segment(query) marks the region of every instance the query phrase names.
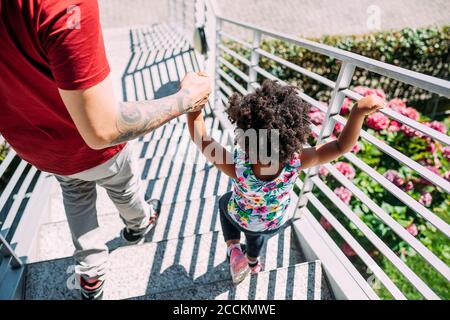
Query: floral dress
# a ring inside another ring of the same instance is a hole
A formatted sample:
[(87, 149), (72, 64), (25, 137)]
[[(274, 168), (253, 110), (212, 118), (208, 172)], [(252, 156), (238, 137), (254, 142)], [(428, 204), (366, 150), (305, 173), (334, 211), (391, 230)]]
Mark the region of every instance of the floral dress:
[(238, 180), (233, 180), (233, 192), (228, 204), (228, 213), (233, 220), (244, 229), (253, 232), (264, 232), (277, 229), (283, 225), (288, 219), (287, 210), (291, 201), (291, 192), (300, 171), (301, 163), (297, 153), (284, 168), (278, 177), (271, 181), (262, 181), (255, 176), (252, 169), (252, 165), (244, 151), (236, 146), (234, 153), (234, 160), (236, 168), (236, 173)]

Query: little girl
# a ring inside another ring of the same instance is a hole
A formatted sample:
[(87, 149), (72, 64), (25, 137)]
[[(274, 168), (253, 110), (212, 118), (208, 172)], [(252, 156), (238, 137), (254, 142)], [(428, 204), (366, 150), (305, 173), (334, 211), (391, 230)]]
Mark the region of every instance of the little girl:
[[(226, 111), (231, 122), (237, 126), (236, 146), (232, 154), (207, 134), (201, 111), (188, 113), (188, 124), (191, 137), (206, 158), (224, 173), (233, 179), (233, 189), (219, 199), (220, 217), (233, 282), (237, 284), (243, 280), (250, 272), (255, 273), (263, 269), (258, 257), (268, 235), (278, 232), (288, 219), (287, 210), (291, 200), (290, 194), (301, 170), (329, 162), (350, 151), (357, 142), (365, 117), (383, 107), (385, 103), (375, 95), (363, 98), (351, 111), (347, 124), (337, 140), (309, 148), (302, 148), (311, 132), (308, 114), (310, 106), (299, 98), (296, 87), (279, 85), (279, 83), (267, 80), (254, 92), (242, 97), (236, 94), (231, 97)], [(256, 141), (248, 141), (246, 133), (250, 128), (256, 131)], [(246, 247), (240, 244), (241, 231), (246, 236)], [(261, 158), (269, 152), (271, 161)], [(257, 132), (267, 133), (262, 135)]]

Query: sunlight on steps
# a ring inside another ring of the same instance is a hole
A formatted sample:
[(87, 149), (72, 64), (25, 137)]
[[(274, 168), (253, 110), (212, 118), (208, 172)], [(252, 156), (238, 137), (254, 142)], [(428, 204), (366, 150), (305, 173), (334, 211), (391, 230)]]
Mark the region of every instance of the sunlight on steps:
[[(263, 251), (262, 259), (266, 271), (249, 278), (237, 287), (232, 285), (226, 260), (226, 249), (220, 229), (218, 214), (218, 197), (231, 189), (231, 180), (206, 162), (190, 140), (184, 116), (167, 124), (133, 143), (134, 155), (138, 158), (147, 197), (161, 199), (163, 206), (157, 225), (148, 235), (145, 244), (138, 246), (127, 246), (120, 240), (119, 232), (123, 225), (117, 211), (104, 190), (98, 188), (97, 210), (101, 237), (110, 248), (110, 264), (105, 290), (106, 299), (299, 299), (331, 299), (331, 294), (326, 284), (319, 261), (306, 262), (301, 253), (291, 226), (287, 225), (280, 233), (271, 237)], [(130, 58), (121, 79), (125, 98), (129, 100), (151, 99), (169, 94), (177, 88), (177, 84), (186, 72), (200, 69), (195, 54), (185, 39), (165, 25), (157, 26), (129, 31), (129, 38)], [(69, 230), (64, 214), (61, 191), (55, 181), (50, 196), (47, 217), (40, 230), (37, 256), (27, 269), (26, 299), (78, 299), (80, 293), (76, 290), (68, 290), (67, 284), (74, 280), (71, 272), (73, 247)], [(219, 142), (225, 138), (209, 107), (205, 111), (207, 128)], [(108, 48), (121, 48), (123, 44), (116, 46), (109, 44)], [(118, 53), (109, 52), (113, 57)]]

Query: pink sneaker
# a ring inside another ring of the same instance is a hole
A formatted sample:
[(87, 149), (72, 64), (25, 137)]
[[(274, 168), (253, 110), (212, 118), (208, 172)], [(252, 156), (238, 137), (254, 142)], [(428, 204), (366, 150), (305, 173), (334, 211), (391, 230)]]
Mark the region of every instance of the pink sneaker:
[(259, 260), (258, 260), (257, 264), (251, 267), (250, 268), (252, 274), (258, 273), (264, 270), (264, 267)]
[(233, 245), (231, 248), (231, 253), (229, 257), (230, 271), (232, 278), (233, 284), (238, 284), (244, 280), (246, 276), (251, 272), (250, 268), (248, 264), (248, 260), (246, 256), (242, 251), (240, 245)]

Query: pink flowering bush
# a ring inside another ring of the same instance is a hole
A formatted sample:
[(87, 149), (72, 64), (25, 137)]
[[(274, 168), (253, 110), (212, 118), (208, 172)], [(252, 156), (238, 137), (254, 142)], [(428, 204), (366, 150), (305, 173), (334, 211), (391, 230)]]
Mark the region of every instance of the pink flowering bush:
[(324, 113), (318, 109), (313, 107), (314, 108), (311, 108), (309, 115), (311, 123), (315, 124), (316, 125), (322, 125), (324, 121), (326, 116), (325, 113)]
[(419, 232), (417, 226), (415, 224), (411, 224), (411, 225), (406, 228), (406, 229), (411, 235), (415, 237), (417, 236)]
[(334, 190), (334, 192), (344, 203), (348, 205), (350, 203), (352, 196), (352, 195), (351, 191), (350, 191), (344, 187), (339, 187)]
[(384, 175), (390, 182), (394, 183), (397, 187), (401, 187), (404, 183), (404, 179), (400, 176), (398, 172), (394, 170), (388, 170)]
[(444, 148), (443, 149), (443, 156), (448, 160), (450, 160), (450, 147), (448, 146)]
[(406, 108), (406, 104), (404, 101), (404, 100), (397, 98), (390, 100), (387, 105), (387, 106), (397, 112), (401, 112), (401, 110)]
[(351, 151), (353, 153), (357, 154), (361, 149), (361, 145), (358, 141), (353, 147)]
[(334, 130), (334, 133), (337, 135), (339, 135), (342, 131), (344, 127), (344, 125), (340, 124), (342, 123), (336, 122)]
[(388, 117), (379, 112), (378, 112), (368, 116), (367, 121), (367, 126), (377, 131), (386, 130), (389, 126), (390, 121)]
[(425, 123), (425, 125), (441, 133), (446, 134), (447, 132), (447, 130), (444, 124), (440, 122), (436, 121), (432, 121), (434, 122), (429, 122)]
[(349, 98), (345, 98), (342, 106), (341, 107), (340, 115), (345, 116), (349, 114), (351, 107), (353, 104), (353, 100)]
[(333, 228), (331, 224), (330, 224), (328, 220), (323, 217), (321, 217), (320, 222), (321, 226), (327, 231), (331, 231)]
[(420, 115), (418, 111), (415, 109), (411, 107), (407, 107), (400, 110), (400, 113), (405, 116), (414, 120), (417, 121), (420, 119)]
[(349, 164), (345, 162), (338, 162), (334, 165), (335, 167), (335, 168), (347, 178), (351, 180), (355, 177), (355, 170), (352, 165)]
[(347, 257), (353, 257), (357, 255), (355, 251), (352, 248), (347, 242), (345, 242), (341, 245), (341, 249)]
[[(345, 157), (334, 162), (334, 167), (357, 186), (363, 192), (402, 226), (406, 231), (432, 250), (441, 259), (450, 265), (449, 247), (450, 249), (450, 240), (438, 230), (367, 174), (351, 164)], [(423, 170), (427, 170), (436, 175), (450, 181), (450, 147), (426, 136), (421, 132), (377, 112), (366, 119), (364, 130), (376, 138), (423, 166)], [(444, 221), (450, 224), (450, 195), (439, 189), (417, 172), (393, 159), (362, 138), (352, 151), (368, 165), (384, 176), (387, 180)], [(322, 167), (318, 175), (336, 195), (342, 201), (392, 249), (404, 260), (416, 259), (416, 254), (405, 241), (388, 227), (349, 190), (341, 185), (334, 176)], [(416, 109), (410, 106), (406, 100), (396, 98), (388, 101), (387, 107), (442, 134), (449, 134), (450, 118), (441, 121), (428, 119)], [(373, 253), (376, 259), (381, 256), (360, 230), (347, 221), (347, 228), (366, 250)], [(319, 191), (313, 191), (322, 203), (345, 225), (345, 217), (326, 196)], [(355, 256), (354, 251), (345, 241), (336, 240), (345, 254), (350, 258)], [(365, 86), (353, 89), (362, 95), (375, 93), (382, 97), (386, 96), (379, 90), (371, 90)], [(341, 111), (342, 116), (347, 116), (355, 103), (345, 98)], [(320, 223), (331, 235), (341, 239), (336, 231), (327, 223), (326, 219), (321, 219)], [(334, 132), (337, 136), (342, 131), (342, 127), (336, 127)]]
[(426, 192), (422, 194), (419, 200), (420, 203), (427, 207), (429, 207), (432, 203), (432, 195), (430, 193)]
[(391, 132), (397, 132), (401, 130), (402, 128), (402, 127), (401, 123), (398, 122), (394, 120), (393, 120), (391, 121), (390, 122), (390, 126), (389, 124), (388, 131)]
[(329, 173), (327, 169), (323, 166), (322, 165), (319, 169), (319, 174), (321, 177), (325, 177), (329, 175)]

